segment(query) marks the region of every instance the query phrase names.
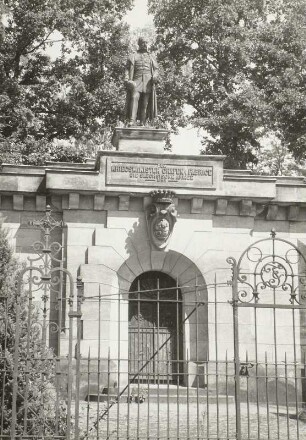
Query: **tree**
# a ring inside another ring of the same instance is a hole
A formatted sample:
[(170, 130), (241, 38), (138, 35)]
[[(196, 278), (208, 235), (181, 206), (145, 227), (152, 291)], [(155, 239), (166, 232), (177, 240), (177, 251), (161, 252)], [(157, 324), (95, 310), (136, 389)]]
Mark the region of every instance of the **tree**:
[[(17, 299), (20, 303), (20, 318), (19, 322), (20, 336), (18, 347), (18, 367), (17, 434), (29, 435), (34, 438), (39, 435), (52, 436), (57, 429), (58, 435), (63, 435), (67, 429), (66, 410), (63, 396), (56, 395), (55, 385), (56, 377), (54, 356), (51, 350), (44, 345), (41, 340), (41, 328), (39, 324), (39, 310), (29, 303), (29, 292), (23, 291), (17, 292), (17, 281), (20, 267), (13, 255), (13, 251), (9, 246), (6, 232), (0, 224), (0, 369), (1, 373), (0, 380), (1, 416), (0, 435), (10, 435), (10, 427), (12, 419), (12, 406), (14, 358), (17, 317)], [(56, 401), (58, 397), (58, 405), (56, 410)]]
[(193, 124), (204, 129), (209, 134), (204, 140), (205, 152), (210, 153), (227, 155), (226, 167), (245, 167), (249, 163), (257, 163), (256, 155), (260, 146), (259, 139), (268, 131), (280, 132), (285, 146), (297, 158), (303, 158), (306, 132), (305, 116), (306, 112), (306, 73), (304, 52), (305, 48), (306, 0), (226, 0), (192, 0), (188, 2), (181, 0), (150, 0), (150, 10), (155, 16), (160, 64), (165, 65), (172, 64), (173, 82), (180, 86), (167, 88), (169, 102), (174, 100), (180, 105), (185, 103), (191, 105), (195, 111), (191, 118)]
[(305, 160), (296, 160), (288, 149), (284, 144), (281, 139), (271, 134), (271, 136), (266, 138), (257, 155), (257, 164), (253, 164), (251, 168), (254, 173), (259, 174), (279, 176), (297, 176), (305, 173)]
[[(81, 139), (89, 135), (93, 138), (99, 136), (104, 127), (115, 124), (124, 111), (124, 97), (123, 84), (124, 62), (129, 42), (127, 26), (123, 24), (122, 17), (131, 5), (133, 0), (101, 0), (97, 1), (85, 0), (74, 1), (48, 0), (4, 0), (5, 11), (2, 10), (3, 29), (0, 44), (0, 157), (10, 160), (15, 162), (40, 164), (52, 157), (52, 149), (58, 140)], [(53, 61), (46, 50), (51, 47), (56, 36), (61, 42), (61, 55)], [(64, 152), (62, 160), (67, 157), (67, 152)], [(72, 156), (78, 151), (74, 150)]]

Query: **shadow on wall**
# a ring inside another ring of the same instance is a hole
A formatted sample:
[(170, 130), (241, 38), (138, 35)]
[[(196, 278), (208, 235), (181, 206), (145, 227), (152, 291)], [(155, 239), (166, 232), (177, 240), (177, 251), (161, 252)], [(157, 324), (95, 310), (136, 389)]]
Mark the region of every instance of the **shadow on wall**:
[(151, 247), (147, 232), (147, 227), (145, 217), (140, 217), (138, 223), (136, 220), (133, 224), (133, 227), (128, 232), (125, 244), (125, 248), (127, 253), (131, 256), (136, 254), (142, 250), (149, 249)]

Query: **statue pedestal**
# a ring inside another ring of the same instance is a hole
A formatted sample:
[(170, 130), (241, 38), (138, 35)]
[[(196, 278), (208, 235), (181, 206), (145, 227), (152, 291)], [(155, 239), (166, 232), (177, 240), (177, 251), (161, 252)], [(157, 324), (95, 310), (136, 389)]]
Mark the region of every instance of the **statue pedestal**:
[(112, 143), (118, 151), (132, 152), (159, 153), (164, 153), (164, 149), (167, 135), (168, 135), (169, 131), (164, 129), (157, 129), (145, 127), (132, 127), (126, 128), (116, 127), (113, 134)]

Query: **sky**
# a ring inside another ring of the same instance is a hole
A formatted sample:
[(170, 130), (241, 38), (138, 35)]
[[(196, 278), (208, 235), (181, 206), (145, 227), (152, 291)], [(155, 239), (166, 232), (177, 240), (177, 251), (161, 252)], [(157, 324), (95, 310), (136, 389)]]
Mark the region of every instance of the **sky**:
[(147, 0), (134, 0), (134, 8), (127, 14), (125, 19), (128, 24), (133, 28), (136, 28), (148, 25), (149, 24), (153, 24), (153, 16), (148, 14), (148, 9)]

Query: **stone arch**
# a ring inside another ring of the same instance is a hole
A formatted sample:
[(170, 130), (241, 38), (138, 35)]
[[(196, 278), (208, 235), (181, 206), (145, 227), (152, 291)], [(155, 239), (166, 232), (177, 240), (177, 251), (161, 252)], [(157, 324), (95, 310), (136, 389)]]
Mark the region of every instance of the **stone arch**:
[[(207, 361), (209, 345), (208, 336), (208, 292), (204, 277), (199, 269), (194, 262), (184, 255), (172, 250), (165, 252), (152, 250), (148, 249), (130, 257), (120, 266), (117, 272), (118, 279), (119, 293), (125, 304), (129, 303), (128, 302), (130, 288), (134, 280), (143, 273), (152, 271), (164, 273), (176, 280), (182, 294), (183, 344), (184, 378), (184, 384), (195, 385), (196, 377), (198, 370), (198, 365)], [(128, 327), (128, 306), (124, 310), (126, 324)], [(204, 385), (204, 378), (202, 374), (200, 385)]]

